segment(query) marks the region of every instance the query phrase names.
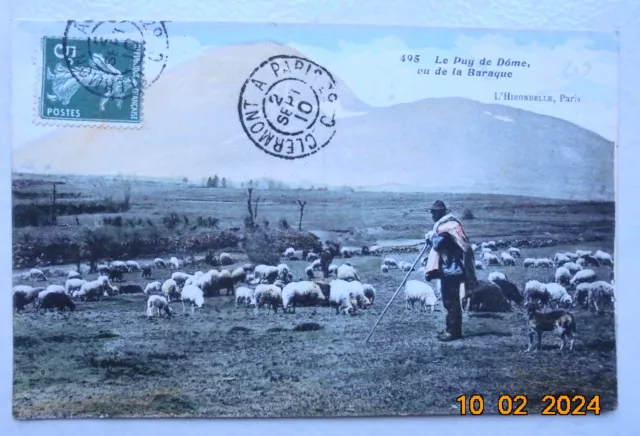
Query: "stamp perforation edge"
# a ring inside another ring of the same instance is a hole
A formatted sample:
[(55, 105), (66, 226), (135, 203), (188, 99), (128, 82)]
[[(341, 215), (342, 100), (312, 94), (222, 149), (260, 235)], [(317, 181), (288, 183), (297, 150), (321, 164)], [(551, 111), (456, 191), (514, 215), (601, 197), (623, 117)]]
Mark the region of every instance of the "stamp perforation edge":
[[(142, 128), (144, 124), (144, 95), (145, 87), (141, 85), (140, 90), (138, 110), (139, 118), (139, 122), (135, 123), (126, 123), (106, 120), (102, 121), (77, 120), (59, 119), (61, 120), (49, 119), (43, 119), (40, 115), (40, 108), (44, 78), (44, 46), (46, 38), (62, 38), (59, 36), (54, 36), (44, 35), (39, 38), (39, 42), (31, 52), (31, 63), (34, 67), (35, 75), (34, 73), (32, 116), (33, 124), (37, 125), (53, 127), (89, 127), (101, 129), (129, 129), (138, 130)], [(140, 63), (140, 76), (144, 78), (144, 56), (145, 40), (139, 41), (143, 48), (143, 56)]]

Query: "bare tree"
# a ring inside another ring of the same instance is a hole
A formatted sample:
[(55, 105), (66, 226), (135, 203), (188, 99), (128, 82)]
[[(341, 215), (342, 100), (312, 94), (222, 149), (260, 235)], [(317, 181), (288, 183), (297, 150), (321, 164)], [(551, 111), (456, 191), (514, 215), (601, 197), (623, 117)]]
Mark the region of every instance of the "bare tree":
[(297, 200), (298, 204), (300, 207), (300, 213), (298, 230), (301, 231), (302, 222), (304, 210), (304, 208), (307, 202), (305, 199), (305, 201)]

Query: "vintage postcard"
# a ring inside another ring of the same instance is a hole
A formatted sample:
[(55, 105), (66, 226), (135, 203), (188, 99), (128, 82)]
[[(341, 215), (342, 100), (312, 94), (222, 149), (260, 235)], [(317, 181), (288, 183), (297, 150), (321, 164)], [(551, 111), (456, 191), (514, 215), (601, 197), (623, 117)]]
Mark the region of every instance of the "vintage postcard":
[(14, 22), (12, 51), (12, 142), (14, 359), (13, 414), (17, 419), (104, 417), (315, 417), (437, 415), (600, 415), (617, 408), (614, 252), (618, 37), (613, 33), (296, 24), (71, 20), (67, 22)]

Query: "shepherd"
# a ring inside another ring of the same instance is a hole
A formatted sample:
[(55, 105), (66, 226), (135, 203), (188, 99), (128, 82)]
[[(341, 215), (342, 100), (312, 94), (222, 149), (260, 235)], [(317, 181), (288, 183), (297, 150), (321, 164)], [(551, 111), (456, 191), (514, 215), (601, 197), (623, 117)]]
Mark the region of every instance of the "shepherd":
[(436, 200), (429, 210), (434, 224), (433, 229), (426, 234), (426, 241), (431, 247), (427, 259), (425, 270), (425, 279), (429, 281), (435, 279), (440, 279), (443, 304), (446, 311), (446, 326), (444, 331), (440, 332), (438, 339), (447, 342), (462, 338), (462, 305), (469, 302), (469, 297), (478, 284), (475, 269), (475, 262), (473, 250), (459, 220), (452, 215), (441, 200)]

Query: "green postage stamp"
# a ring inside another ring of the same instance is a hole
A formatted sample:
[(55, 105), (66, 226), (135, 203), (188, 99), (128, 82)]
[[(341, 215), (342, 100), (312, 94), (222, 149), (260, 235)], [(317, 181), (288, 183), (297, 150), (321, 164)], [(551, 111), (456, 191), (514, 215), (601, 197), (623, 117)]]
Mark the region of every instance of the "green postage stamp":
[(142, 41), (88, 38), (44, 37), (42, 43), (41, 89), (38, 105), (38, 115), (41, 121), (56, 124), (60, 121), (68, 125), (105, 124), (140, 125), (142, 121), (141, 106), (142, 102), (144, 46)]

